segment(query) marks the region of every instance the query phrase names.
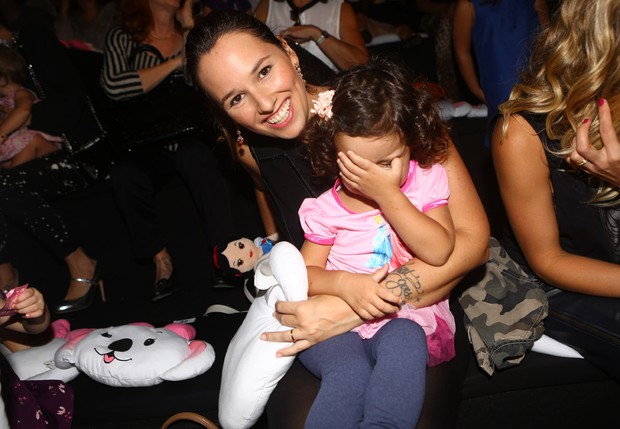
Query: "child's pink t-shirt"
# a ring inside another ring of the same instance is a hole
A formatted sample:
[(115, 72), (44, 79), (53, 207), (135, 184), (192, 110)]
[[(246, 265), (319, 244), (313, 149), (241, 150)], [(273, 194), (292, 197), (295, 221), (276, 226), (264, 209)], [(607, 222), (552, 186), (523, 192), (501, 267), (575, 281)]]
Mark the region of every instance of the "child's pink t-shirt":
[[(339, 179), (332, 188), (316, 198), (306, 199), (301, 205), (299, 213), (306, 240), (321, 245), (331, 246), (326, 266), (327, 270), (340, 270), (358, 273), (372, 273), (387, 263), (392, 271), (411, 259), (412, 255), (408, 248), (402, 243), (378, 209), (360, 213), (353, 212), (345, 208), (337, 192), (342, 185)], [(429, 365), (435, 365), (454, 357), (454, 346), (453, 342), (455, 329), (454, 317), (449, 309), (448, 297), (434, 305), (418, 309), (406, 304), (395, 314), (366, 323), (355, 329), (363, 338), (370, 338), (386, 323), (393, 318), (400, 317), (412, 320), (419, 324), (425, 331), (429, 348)], [(420, 168), (415, 161), (411, 161), (407, 179), (401, 189), (415, 207), (424, 212), (447, 203), (449, 192), (447, 176), (443, 167), (437, 164), (427, 169)]]

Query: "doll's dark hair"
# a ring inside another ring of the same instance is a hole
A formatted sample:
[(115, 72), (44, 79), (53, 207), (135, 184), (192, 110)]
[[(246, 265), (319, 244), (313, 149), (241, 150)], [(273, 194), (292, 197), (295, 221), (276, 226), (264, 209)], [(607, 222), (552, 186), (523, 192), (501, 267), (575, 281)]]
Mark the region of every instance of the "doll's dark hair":
[(216, 244), (213, 249), (213, 260), (216, 271), (221, 275), (227, 277), (236, 277), (244, 275), (239, 270), (231, 266), (227, 257), (222, 253), (226, 248), (230, 242), (235, 240), (237, 238), (229, 238), (221, 241)]
[(14, 49), (6, 46), (0, 45), (0, 86), (6, 86), (8, 83), (13, 82), (20, 85), (24, 85), (27, 79), (26, 74), (27, 64), (23, 57)]
[(336, 179), (339, 171), (336, 162), (336, 150), (333, 143), (335, 134), (340, 133), (354, 137), (381, 137), (394, 133), (399, 134), (405, 144), (409, 147), (412, 159), (418, 162), (421, 167), (426, 168), (445, 159), (448, 147), (448, 126), (441, 118), (436, 106), (436, 99), (425, 86), (416, 84), (409, 68), (404, 64), (391, 57), (379, 56), (370, 59), (367, 64), (361, 65), (337, 75), (330, 86), (335, 91), (332, 103), (332, 117), (328, 120), (316, 114), (311, 117), (301, 136), (309, 160), (316, 176)]

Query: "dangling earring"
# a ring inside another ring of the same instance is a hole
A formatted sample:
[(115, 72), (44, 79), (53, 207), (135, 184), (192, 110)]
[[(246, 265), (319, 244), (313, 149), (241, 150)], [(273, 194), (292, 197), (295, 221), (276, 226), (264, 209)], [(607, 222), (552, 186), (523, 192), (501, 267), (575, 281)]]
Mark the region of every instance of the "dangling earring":
[(301, 78), (304, 83), (305, 83), (305, 80), (300, 66), (299, 64), (295, 66), (296, 71)]
[(237, 128), (236, 132), (237, 136), (236, 141), (239, 146), (242, 146), (244, 143), (244, 139), (239, 128)]

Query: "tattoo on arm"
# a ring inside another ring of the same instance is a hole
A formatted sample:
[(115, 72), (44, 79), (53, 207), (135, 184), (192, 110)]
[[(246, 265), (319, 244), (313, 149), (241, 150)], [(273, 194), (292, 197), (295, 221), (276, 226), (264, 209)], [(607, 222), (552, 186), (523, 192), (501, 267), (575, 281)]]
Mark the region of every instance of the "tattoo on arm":
[(411, 266), (401, 266), (390, 274), (386, 282), (386, 288), (392, 292), (395, 295), (404, 299), (404, 301), (411, 301), (414, 297), (414, 292), (416, 295), (415, 301), (418, 302), (421, 300), (421, 296), (424, 292), (420, 281), (420, 277)]

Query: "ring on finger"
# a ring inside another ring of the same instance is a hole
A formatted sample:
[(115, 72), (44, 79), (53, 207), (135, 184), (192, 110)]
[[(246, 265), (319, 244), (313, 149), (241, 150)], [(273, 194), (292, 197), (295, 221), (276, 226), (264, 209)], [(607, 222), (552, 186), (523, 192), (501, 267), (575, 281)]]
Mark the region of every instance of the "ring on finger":
[(295, 341), (296, 343), (296, 341), (293, 334), (293, 329), (292, 329), (288, 332), (290, 332), (291, 341), (294, 343)]
[(588, 163), (588, 160), (584, 158), (581, 161), (576, 164), (578, 166), (576, 167), (581, 167)]

